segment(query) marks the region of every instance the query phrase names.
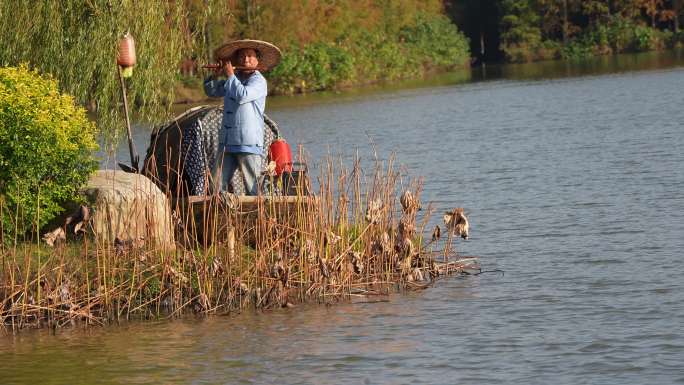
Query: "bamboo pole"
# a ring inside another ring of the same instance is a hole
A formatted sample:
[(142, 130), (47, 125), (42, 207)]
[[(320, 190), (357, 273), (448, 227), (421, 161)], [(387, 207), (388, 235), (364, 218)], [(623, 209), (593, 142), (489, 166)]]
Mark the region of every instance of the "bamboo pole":
[(123, 76), (121, 66), (117, 65), (119, 79), (121, 87), (122, 96), (125, 116), (129, 149), (131, 161), (131, 168), (127, 169), (125, 165), (119, 163), (119, 165), (124, 171), (138, 173), (140, 172), (139, 167), (139, 158), (136, 151), (133, 140), (132, 135), (127, 98), (125, 82)]

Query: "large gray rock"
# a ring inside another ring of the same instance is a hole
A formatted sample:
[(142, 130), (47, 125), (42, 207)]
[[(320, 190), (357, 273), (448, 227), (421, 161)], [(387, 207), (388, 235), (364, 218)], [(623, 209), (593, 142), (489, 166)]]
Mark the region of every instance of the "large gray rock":
[(106, 243), (113, 243), (116, 238), (123, 240), (144, 240), (162, 248), (173, 248), (175, 243), (171, 216), (168, 199), (156, 185), (145, 176), (116, 170), (98, 170), (90, 179), (83, 190), (92, 209), (91, 224), (96, 238)]

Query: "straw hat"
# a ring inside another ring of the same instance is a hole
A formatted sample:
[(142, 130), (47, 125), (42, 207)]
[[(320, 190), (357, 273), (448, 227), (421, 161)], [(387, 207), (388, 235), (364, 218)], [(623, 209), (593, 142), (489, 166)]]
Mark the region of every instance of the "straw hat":
[(264, 41), (244, 39), (242, 40), (236, 40), (223, 45), (214, 51), (214, 57), (218, 60), (230, 60), (234, 65), (237, 61), (236, 55), (238, 50), (246, 48), (251, 48), (258, 52), (259, 56), (259, 63), (258, 68), (265, 71), (269, 70), (277, 65), (281, 58), (281, 52), (279, 48), (272, 44)]

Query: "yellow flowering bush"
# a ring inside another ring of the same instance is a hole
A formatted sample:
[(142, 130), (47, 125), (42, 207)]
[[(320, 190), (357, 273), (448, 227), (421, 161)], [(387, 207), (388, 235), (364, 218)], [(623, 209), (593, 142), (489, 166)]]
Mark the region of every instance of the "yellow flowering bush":
[(29, 232), (38, 230), (62, 211), (62, 203), (78, 199), (78, 191), (98, 165), (93, 153), (98, 149), (96, 141), (96, 126), (88, 119), (85, 109), (76, 105), (72, 96), (60, 93), (57, 82), (49, 77), (44, 77), (24, 66), (0, 68), (0, 225), (2, 229), (0, 236), (6, 242)]

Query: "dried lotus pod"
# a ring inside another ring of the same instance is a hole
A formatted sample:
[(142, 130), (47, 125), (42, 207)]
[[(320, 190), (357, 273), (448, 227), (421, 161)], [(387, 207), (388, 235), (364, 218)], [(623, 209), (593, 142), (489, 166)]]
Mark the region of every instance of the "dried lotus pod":
[(441, 230), (439, 226), (440, 225), (436, 225), (434, 230), (433, 231), (432, 236), (432, 240), (433, 242), (439, 240), (441, 237)]
[(417, 268), (417, 267), (413, 269), (412, 275), (415, 281), (424, 281), (425, 279), (423, 273), (420, 268)]
[(59, 227), (54, 230), (43, 235), (42, 239), (45, 243), (51, 247), (54, 247), (57, 243), (66, 241), (66, 235), (62, 227)]
[(91, 217), (89, 208), (85, 206), (81, 205), (77, 210), (77, 211), (68, 216), (65, 221), (65, 225), (74, 224), (73, 230), (74, 234), (81, 232), (85, 233), (85, 227)]
[(325, 248), (328, 245), (333, 245), (340, 241), (342, 238), (331, 231), (329, 231), (324, 234), (323, 244)]
[(381, 218), (383, 206), (383, 201), (379, 200), (374, 200), (369, 202), (367, 207), (365, 219), (369, 222), (373, 224), (378, 223)]
[(330, 275), (326, 260), (320, 257), (319, 256), (318, 262), (319, 260), (319, 268), (321, 272), (322, 275), (326, 278), (330, 278)]
[(170, 276), (175, 282), (186, 283), (189, 281), (187, 277), (181, 272), (177, 270), (173, 267), (169, 265), (168, 264), (165, 270), (165, 275)]
[(415, 224), (410, 219), (406, 218), (402, 218), (398, 226), (398, 238), (412, 238), (415, 234)]
[(407, 214), (411, 214), (416, 212), (421, 209), (420, 203), (416, 197), (408, 189), (401, 194), (400, 201), (402, 208), (403, 212)]
[(443, 218), (447, 229), (455, 235), (460, 236), (464, 239), (467, 239), (469, 235), (469, 223), (463, 208), (456, 208), (453, 210), (445, 213)]
[(209, 268), (209, 271), (212, 277), (216, 277), (223, 273), (223, 267), (220, 260), (218, 260), (220, 259), (215, 257), (212, 262)]
[(357, 274), (361, 274), (363, 271), (364, 267), (361, 254), (358, 252), (354, 252), (350, 255), (352, 256), (351, 261), (353, 268), (354, 272)]

